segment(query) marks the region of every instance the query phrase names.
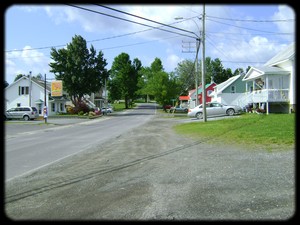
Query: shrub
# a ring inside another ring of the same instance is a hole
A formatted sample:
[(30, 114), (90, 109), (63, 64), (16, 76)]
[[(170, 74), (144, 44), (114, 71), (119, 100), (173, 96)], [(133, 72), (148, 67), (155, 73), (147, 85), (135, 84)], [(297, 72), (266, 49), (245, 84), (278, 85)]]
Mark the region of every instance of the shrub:
[(77, 114), (82, 111), (83, 112), (82, 116), (84, 113), (88, 113), (90, 110), (88, 106), (85, 102), (78, 102), (78, 103), (74, 108), (73, 106), (73, 110), (74, 114)]

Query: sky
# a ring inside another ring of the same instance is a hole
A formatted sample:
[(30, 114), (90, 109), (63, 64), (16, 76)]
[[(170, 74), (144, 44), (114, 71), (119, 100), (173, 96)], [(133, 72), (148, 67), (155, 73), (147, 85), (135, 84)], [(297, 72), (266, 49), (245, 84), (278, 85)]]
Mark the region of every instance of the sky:
[[(135, 57), (141, 61), (143, 66), (149, 67), (156, 57), (160, 59), (166, 72), (172, 72), (184, 60), (195, 60), (196, 38), (202, 38), (204, 33), (205, 57), (209, 57), (213, 60), (219, 57), (224, 68), (231, 68), (233, 73), (236, 68), (241, 68), (245, 71), (248, 66), (261, 66), (285, 47), (295, 41), (296, 12), (292, 5), (279, 4), (246, 4), (238, 5), (230, 4), (226, 5), (206, 4), (204, 18), (203, 14), (203, 5), (165, 4), (143, 4), (137, 5), (131, 4), (97, 5), (93, 4), (75, 5), (56, 4), (46, 5), (15, 4), (6, 8), (4, 16), (4, 80), (11, 84), (19, 73), (28, 75), (31, 71), (33, 76), (41, 74), (51, 81), (56, 77), (50, 70), (49, 64), (52, 60), (50, 56), (51, 47), (58, 49), (66, 47), (75, 35), (81, 35), (87, 42), (87, 48), (94, 47), (97, 52), (102, 51), (105, 59), (108, 64), (106, 68), (110, 69), (115, 57), (122, 53), (127, 53), (132, 61)], [(203, 43), (201, 41), (198, 59), (202, 60)], [(203, 18), (205, 26), (203, 30)]]

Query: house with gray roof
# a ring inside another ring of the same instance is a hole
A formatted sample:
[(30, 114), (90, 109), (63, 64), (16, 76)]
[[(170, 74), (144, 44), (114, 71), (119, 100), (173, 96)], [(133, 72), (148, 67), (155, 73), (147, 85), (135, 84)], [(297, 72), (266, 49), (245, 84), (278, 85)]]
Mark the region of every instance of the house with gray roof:
[(251, 67), (242, 80), (246, 83), (246, 91), (244, 95), (240, 100), (245, 104), (255, 106), (253, 107), (263, 109), (266, 113), (279, 112), (287, 113), (295, 110), (296, 102), (296, 82), (295, 75), (296, 77), (295, 68), (295, 43), (292, 43), (268, 61), (261, 67)]
[(54, 115), (61, 112), (66, 112), (66, 102), (70, 100), (64, 94), (61, 96), (51, 96), (51, 83), (46, 81), (46, 90), (45, 87), (45, 81), (38, 79), (34, 77), (26, 76), (25, 75), (20, 78), (5, 88), (5, 105), (4, 103), (5, 110), (8, 109), (20, 106), (29, 106), (36, 107), (40, 116), (43, 116), (43, 109), (45, 105), (45, 98), (46, 100), (46, 104), (48, 111), (48, 115)]
[(245, 84), (242, 80), (245, 74), (240, 74), (234, 76), (223, 82), (219, 84), (214, 87), (214, 91), (210, 94), (211, 98), (211, 101), (218, 102), (228, 105), (240, 105), (239, 99), (242, 94), (245, 93)]

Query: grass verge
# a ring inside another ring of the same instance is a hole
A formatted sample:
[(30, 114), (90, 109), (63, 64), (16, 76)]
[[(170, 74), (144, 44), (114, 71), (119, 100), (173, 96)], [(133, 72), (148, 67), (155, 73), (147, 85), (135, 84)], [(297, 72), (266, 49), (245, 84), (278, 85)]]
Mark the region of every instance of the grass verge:
[(209, 121), (205, 123), (201, 122), (197, 123), (191, 123), (176, 125), (174, 128), (176, 132), (182, 134), (198, 139), (203, 138), (222, 143), (227, 144), (243, 145), (246, 148), (263, 148), (269, 151), (284, 149), (289, 149), (295, 147), (295, 114), (271, 114), (267, 115), (261, 114), (244, 114), (237, 118)]

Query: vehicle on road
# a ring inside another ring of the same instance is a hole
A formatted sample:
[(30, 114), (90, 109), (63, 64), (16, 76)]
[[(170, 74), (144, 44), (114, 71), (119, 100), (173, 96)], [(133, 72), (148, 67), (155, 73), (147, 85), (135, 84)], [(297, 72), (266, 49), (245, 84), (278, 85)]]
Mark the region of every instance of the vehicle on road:
[(188, 108), (187, 107), (183, 107), (179, 105), (178, 106), (172, 107), (170, 109), (170, 113), (180, 112), (183, 113), (187, 113), (188, 112)]
[(101, 110), (101, 112), (106, 113), (112, 113), (113, 111), (112, 107), (102, 107)]
[(163, 105), (163, 109), (166, 113), (168, 111), (166, 110), (170, 110), (172, 106), (173, 105)]
[(22, 119), (26, 121), (36, 119), (39, 117), (38, 111), (37, 111), (36, 107), (23, 106), (21, 107), (17, 107), (6, 110), (6, 111), (4, 114), (4, 120), (11, 119)]
[[(242, 112), (242, 108), (236, 105), (226, 105), (221, 103), (215, 102), (209, 102), (211, 103), (206, 103), (206, 114), (208, 117), (217, 116), (223, 116), (225, 115), (232, 116), (236, 114), (240, 114)], [(194, 117), (200, 119), (204, 118), (203, 117), (203, 111), (202, 104), (199, 105), (192, 109), (189, 109), (188, 112), (187, 116), (190, 117)]]

